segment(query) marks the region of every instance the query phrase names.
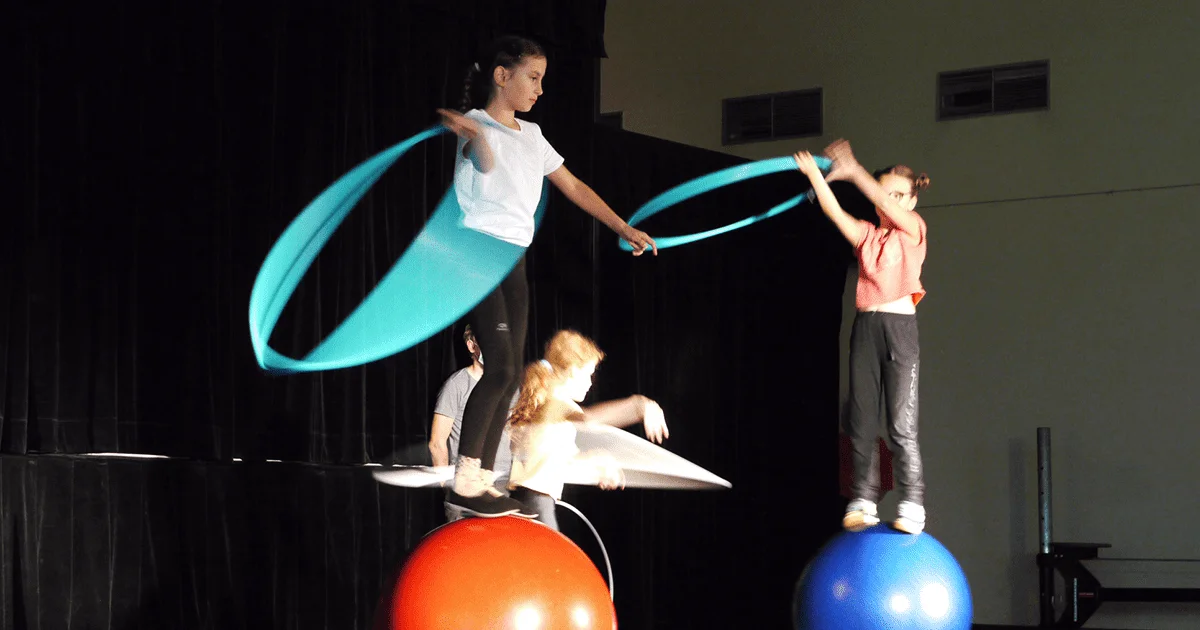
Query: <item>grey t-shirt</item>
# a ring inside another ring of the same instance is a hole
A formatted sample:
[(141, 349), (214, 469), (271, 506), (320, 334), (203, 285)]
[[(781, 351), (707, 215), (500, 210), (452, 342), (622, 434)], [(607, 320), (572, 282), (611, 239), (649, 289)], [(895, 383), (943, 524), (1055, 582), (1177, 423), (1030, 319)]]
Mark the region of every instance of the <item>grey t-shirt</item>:
[[(457, 458), (462, 426), (463, 415), (468, 398), (478, 381), (470, 376), (469, 368), (463, 368), (451, 375), (444, 384), (438, 396), (434, 412), (454, 420), (447, 443), (449, 454), (449, 462), (453, 465)], [(496, 487), (504, 491), (511, 469), (512, 459), (509, 429), (506, 424), (496, 456), (494, 471), (496, 475)], [(510, 411), (515, 406), (519, 396), (519, 391), (513, 398), (510, 404)]]

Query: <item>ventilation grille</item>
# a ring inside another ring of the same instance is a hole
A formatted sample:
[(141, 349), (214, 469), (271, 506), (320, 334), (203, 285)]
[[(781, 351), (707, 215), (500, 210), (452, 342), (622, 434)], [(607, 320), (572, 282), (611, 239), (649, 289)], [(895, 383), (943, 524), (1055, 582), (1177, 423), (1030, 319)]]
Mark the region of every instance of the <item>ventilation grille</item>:
[(1019, 64), (940, 73), (938, 77), (938, 120), (944, 120), (984, 115), (1046, 109), (1049, 105), (1048, 82), (1048, 60)]
[(822, 92), (820, 88), (810, 90), (727, 99), (723, 101), (722, 141), (724, 145), (738, 144), (801, 137), (818, 136), (822, 134)]

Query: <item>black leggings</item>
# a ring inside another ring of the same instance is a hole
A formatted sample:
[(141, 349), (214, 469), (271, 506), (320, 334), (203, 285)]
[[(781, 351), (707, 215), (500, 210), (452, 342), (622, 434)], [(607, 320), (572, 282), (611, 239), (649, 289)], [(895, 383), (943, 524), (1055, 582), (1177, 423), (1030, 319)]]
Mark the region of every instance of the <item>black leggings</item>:
[(511, 497), (523, 504), (526, 510), (537, 515), (536, 519), (556, 531), (560, 531), (556, 517), (556, 501), (552, 496), (520, 486), (511, 492)]
[(464, 410), (459, 455), (481, 459), (481, 469), (492, 470), (507, 420), (511, 401), (520, 384), (523, 367), (523, 356), (528, 324), (529, 295), (524, 256), (498, 287), (468, 314), (467, 318), (483, 356), (484, 364), (483, 375), (470, 394)]
[(916, 315), (878, 312), (859, 312), (854, 322), (850, 345), (850, 401), (846, 431), (853, 443), (854, 478), (852, 488), (854, 497), (878, 502), (880, 492), (879, 451), (876, 445), (882, 419), (886, 418), (888, 445), (894, 456), (895, 480), (903, 500), (922, 505), (924, 486), (922, 462), (918, 442), (919, 338)]

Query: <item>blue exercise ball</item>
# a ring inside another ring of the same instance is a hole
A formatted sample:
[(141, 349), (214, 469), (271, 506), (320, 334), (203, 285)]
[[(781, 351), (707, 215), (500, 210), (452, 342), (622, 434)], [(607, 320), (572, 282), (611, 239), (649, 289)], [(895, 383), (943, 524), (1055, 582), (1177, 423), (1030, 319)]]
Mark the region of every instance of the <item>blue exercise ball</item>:
[(972, 617), (972, 604), (969, 586), (964, 573), (952, 554), (938, 541), (927, 533), (910, 535), (880, 524), (858, 533), (842, 532), (823, 547), (805, 569), (796, 588), (793, 611), (796, 630), (970, 630)]

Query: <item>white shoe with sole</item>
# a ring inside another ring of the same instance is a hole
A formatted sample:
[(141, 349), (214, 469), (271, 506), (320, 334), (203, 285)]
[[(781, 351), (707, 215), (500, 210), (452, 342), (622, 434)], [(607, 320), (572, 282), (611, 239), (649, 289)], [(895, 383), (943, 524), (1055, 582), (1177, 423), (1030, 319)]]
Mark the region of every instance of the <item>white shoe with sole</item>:
[(843, 520), (843, 528), (852, 532), (858, 532), (880, 523), (877, 513), (877, 507), (874, 502), (863, 499), (855, 499), (848, 504)]
[(898, 514), (897, 518), (893, 524), (896, 529), (906, 533), (915, 535), (921, 533), (925, 527), (926, 513), (924, 507), (915, 503), (907, 501), (901, 501), (898, 506)]

